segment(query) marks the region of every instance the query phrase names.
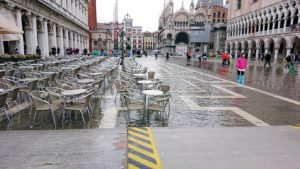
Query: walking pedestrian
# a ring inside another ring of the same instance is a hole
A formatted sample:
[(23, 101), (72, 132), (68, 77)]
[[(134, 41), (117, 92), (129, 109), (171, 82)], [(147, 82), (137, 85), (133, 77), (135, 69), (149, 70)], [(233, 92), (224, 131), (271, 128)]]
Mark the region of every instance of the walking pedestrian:
[(247, 57), (245, 53), (243, 53), (237, 60), (236, 64), (237, 74), (237, 82), (241, 84), (245, 84), (245, 74), (247, 66)]
[(155, 57), (156, 61), (158, 58), (158, 54), (159, 53), (155, 52)]
[(169, 58), (169, 53), (167, 53), (166, 55), (166, 59), (168, 62)]
[(292, 58), (291, 55), (289, 55), (284, 59), (286, 60), (286, 64), (285, 69), (289, 70), (290, 66), (292, 62)]
[(228, 59), (228, 55), (224, 52), (222, 54), (222, 64), (223, 66), (227, 64)]
[(41, 50), (38, 45), (36, 49), (36, 54), (39, 55), (41, 55)]
[(271, 67), (272, 67), (270, 62), (272, 57), (269, 51), (265, 56), (264, 58), (265, 60), (264, 69), (268, 63), (270, 68)]
[(207, 53), (204, 53), (202, 57), (204, 63), (207, 63)]

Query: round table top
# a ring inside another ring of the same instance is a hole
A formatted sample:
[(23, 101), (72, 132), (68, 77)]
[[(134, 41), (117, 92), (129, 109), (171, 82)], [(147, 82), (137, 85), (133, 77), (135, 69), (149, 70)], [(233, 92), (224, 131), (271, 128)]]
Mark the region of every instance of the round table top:
[(153, 81), (149, 80), (140, 80), (142, 81), (138, 81), (137, 83), (142, 84), (150, 84), (155, 83)]
[(0, 89), (0, 92), (4, 92), (5, 90), (4, 89)]
[(136, 71), (140, 71), (144, 69), (140, 68), (134, 68), (131, 70)]
[(85, 84), (92, 83), (96, 81), (93, 79), (81, 79), (77, 81), (78, 83)]
[(22, 82), (28, 82), (38, 80), (37, 78), (23, 78), (25, 79), (20, 79), (17, 81)]
[(163, 95), (163, 92), (159, 90), (146, 90), (142, 91), (143, 94), (151, 96), (159, 96)]
[(19, 69), (33, 69), (35, 67), (29, 66), (20, 66)]
[(139, 77), (145, 77), (147, 75), (145, 74), (134, 74), (134, 76)]
[(75, 68), (73, 67), (61, 67), (61, 69), (66, 70), (73, 70)]
[(105, 74), (100, 72), (99, 72), (97, 73), (90, 73), (90, 75), (95, 76), (99, 76)]
[(57, 73), (55, 72), (41, 72), (41, 74), (50, 75)]
[(35, 67), (39, 67), (44, 65), (42, 64), (31, 64), (30, 66)]
[(69, 96), (73, 96), (82, 94), (86, 92), (88, 90), (84, 89), (77, 89), (73, 90), (65, 90), (61, 92), (62, 95)]

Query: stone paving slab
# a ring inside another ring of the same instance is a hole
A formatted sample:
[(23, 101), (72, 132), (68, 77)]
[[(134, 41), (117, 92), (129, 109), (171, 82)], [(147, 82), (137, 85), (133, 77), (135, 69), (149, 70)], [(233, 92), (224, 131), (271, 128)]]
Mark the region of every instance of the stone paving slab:
[(181, 169), (185, 168), (192, 169), (299, 169), (300, 167), (299, 159), (300, 139), (300, 130), (287, 126), (281, 126), (277, 127), (256, 127), (240, 128), (238, 127), (232, 128), (156, 128), (152, 129), (159, 154), (164, 169)]
[(86, 168), (91, 169), (107, 168), (112, 169), (117, 169), (126, 168), (127, 144), (127, 133), (126, 129), (96, 129), (92, 130), (71, 130), (49, 131), (42, 130), (38, 131), (6, 131), (0, 132), (0, 169), (21, 169), (25, 168), (36, 169), (73, 169), (77, 168), (84, 169)]

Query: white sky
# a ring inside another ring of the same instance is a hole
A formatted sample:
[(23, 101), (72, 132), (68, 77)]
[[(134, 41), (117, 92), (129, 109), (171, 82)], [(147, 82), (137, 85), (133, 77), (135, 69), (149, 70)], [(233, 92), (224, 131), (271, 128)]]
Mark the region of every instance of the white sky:
[[(161, 13), (163, 9), (163, 6), (164, 0), (118, 0), (119, 2), (119, 22), (121, 22), (126, 14), (129, 13), (129, 14), (133, 19), (133, 25), (136, 26), (141, 26), (143, 27), (143, 31), (156, 31), (158, 28), (158, 20)], [(96, 0), (97, 2), (97, 18), (98, 22), (109, 22), (113, 21), (113, 14), (114, 4), (116, 0)], [(179, 9), (180, 8), (182, 4), (182, 0), (173, 0), (174, 4), (175, 11)], [(191, 2), (191, 0), (183, 0), (185, 8), (188, 9)], [(194, 0), (195, 6), (198, 0)], [(168, 0), (165, 1), (168, 2)]]

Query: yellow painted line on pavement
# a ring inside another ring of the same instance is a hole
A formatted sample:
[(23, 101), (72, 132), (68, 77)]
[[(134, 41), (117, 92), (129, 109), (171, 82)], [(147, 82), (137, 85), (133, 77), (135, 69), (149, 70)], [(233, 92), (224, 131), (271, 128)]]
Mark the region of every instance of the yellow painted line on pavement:
[(290, 126), (298, 130), (300, 130), (300, 124), (298, 125), (297, 125)]
[(151, 128), (128, 128), (128, 160), (127, 158), (128, 165), (128, 169), (135, 169), (139, 168), (144, 169), (162, 169), (162, 167), (158, 152), (155, 143), (153, 135)]

